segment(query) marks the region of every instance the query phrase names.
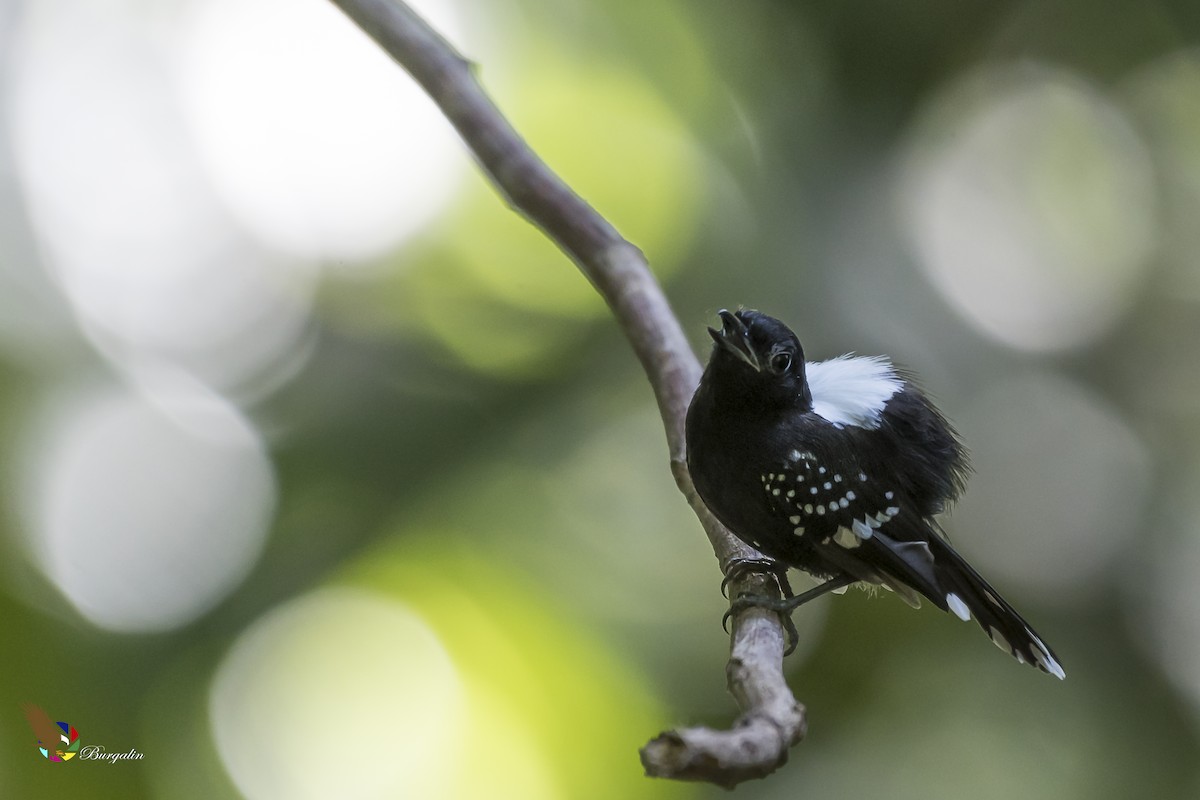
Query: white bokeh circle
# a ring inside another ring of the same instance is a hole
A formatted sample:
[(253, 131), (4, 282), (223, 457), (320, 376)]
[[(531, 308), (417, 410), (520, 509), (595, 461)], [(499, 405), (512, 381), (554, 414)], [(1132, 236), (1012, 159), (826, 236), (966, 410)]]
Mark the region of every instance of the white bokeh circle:
[(1147, 148), (1123, 113), (1099, 89), (1070, 74), (1045, 68), (997, 67), (967, 77), (933, 100), (911, 137), (897, 199), (919, 262), (932, 284), (965, 319), (983, 333), (1011, 347), (1033, 351), (1052, 351), (1081, 346), (1107, 332), (1133, 302), (1136, 287), (1144, 277), (1158, 228), (1157, 192)]
[(28, 450), (33, 463), (25, 466), (31, 482), (25, 495), (28, 545), (44, 572), (82, 615), (100, 627), (121, 632), (149, 632), (176, 629), (203, 614), (240, 584), (262, 553), (276, 501), (274, 471), (260, 436), (235, 407), (196, 382), (143, 379), (158, 384), (150, 394), (114, 387), (83, 392), (61, 403), (42, 420)]
[[(308, 258), (361, 260), (379, 256), (437, 217), (455, 194), (470, 165), (457, 135), (421, 89), (334, 5), (324, 0), (197, 0), (185, 24), (180, 66), (184, 105), (210, 175), (225, 202), (261, 241), (281, 251)], [(452, 40), (459, 29), (452, 0), (427, 0), (413, 5)]]
[(464, 723), (463, 689), (458, 672), (437, 636), (422, 618), (399, 602), (366, 591), (349, 588), (326, 588), (296, 599), (262, 617), (239, 637), (216, 671), (209, 693), (209, 717), (218, 754), (237, 787), (251, 800), (353, 798), (364, 800), (406, 797), (441, 798), (464, 765), (457, 762)]
[[(247, 237), (214, 192), (182, 114), (170, 68), (175, 40), (161, 18), (127, 3), (81, 4), (49, 2), (30, 5), (14, 37), (10, 104), (15, 169), (46, 270), (94, 346), (121, 369), (131, 360), (151, 358), (184, 368), (216, 387), (244, 394), (278, 382), (307, 356), (309, 310), (316, 269), (268, 252)], [(171, 1), (158, 10), (169, 15)]]

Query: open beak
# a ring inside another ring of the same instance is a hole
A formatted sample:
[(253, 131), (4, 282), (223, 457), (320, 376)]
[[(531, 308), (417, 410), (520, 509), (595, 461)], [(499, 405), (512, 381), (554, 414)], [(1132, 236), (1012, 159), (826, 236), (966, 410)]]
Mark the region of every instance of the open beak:
[(750, 342), (748, 327), (734, 314), (722, 308), (718, 313), (722, 321), (722, 329), (718, 331), (710, 327), (707, 331), (716, 343), (749, 365), (756, 371), (762, 371), (762, 365)]

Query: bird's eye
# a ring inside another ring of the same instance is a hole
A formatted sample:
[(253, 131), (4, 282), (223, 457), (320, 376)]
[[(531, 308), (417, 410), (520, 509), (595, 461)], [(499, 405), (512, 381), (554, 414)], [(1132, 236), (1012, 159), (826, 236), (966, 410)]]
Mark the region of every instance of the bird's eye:
[(771, 369), (776, 373), (781, 374), (787, 371), (790, 367), (792, 363), (792, 357), (790, 353), (784, 352), (780, 352), (771, 357), (770, 362)]

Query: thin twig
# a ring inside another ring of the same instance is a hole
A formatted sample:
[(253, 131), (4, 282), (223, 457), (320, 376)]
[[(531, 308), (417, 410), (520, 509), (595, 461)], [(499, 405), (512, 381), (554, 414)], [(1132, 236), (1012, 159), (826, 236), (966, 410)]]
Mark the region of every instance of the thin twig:
[[(665, 428), (673, 477), (703, 526), (724, 572), (733, 560), (762, 557), (723, 528), (698, 497), (686, 466), (684, 428), (686, 411), (702, 370), (641, 251), (630, 243), (556, 175), (519, 136), (480, 87), (468, 62), (400, 0), (332, 0), (422, 86), (452, 123), (499, 192), (515, 210), (537, 226), (569, 256), (607, 302), (643, 366), (655, 395)], [(777, 615), (750, 608), (733, 619), (727, 676), (729, 687), (743, 712), (730, 731), (689, 727), (662, 733), (642, 748), (641, 759), (648, 775), (711, 782), (731, 787), (746, 779), (765, 776), (786, 761), (788, 748), (802, 739), (806, 728), (804, 708), (794, 700), (781, 672), (785, 634)], [(752, 573), (731, 583), (730, 597), (743, 593), (769, 594), (776, 589), (772, 580)]]

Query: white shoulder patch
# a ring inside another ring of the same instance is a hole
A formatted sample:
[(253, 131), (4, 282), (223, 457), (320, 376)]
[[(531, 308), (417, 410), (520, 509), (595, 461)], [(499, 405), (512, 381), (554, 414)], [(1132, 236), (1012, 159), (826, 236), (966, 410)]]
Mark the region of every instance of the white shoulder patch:
[(830, 360), (806, 363), (807, 377), (813, 400), (814, 412), (839, 428), (849, 425), (870, 429), (878, 427), (882, 411), (887, 401), (902, 389), (903, 382), (886, 356), (865, 357), (844, 355)]

